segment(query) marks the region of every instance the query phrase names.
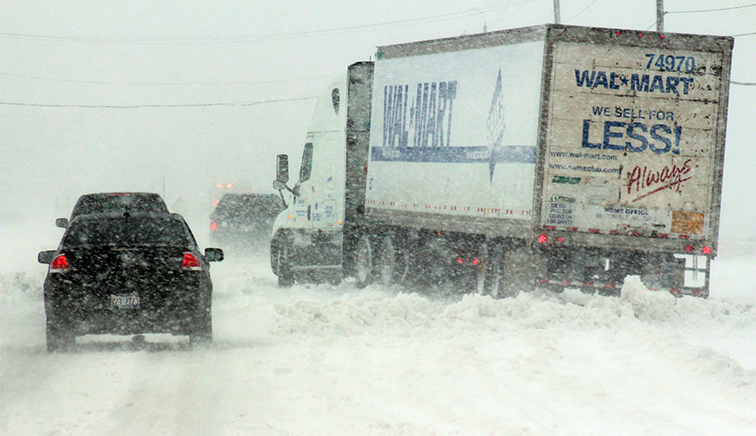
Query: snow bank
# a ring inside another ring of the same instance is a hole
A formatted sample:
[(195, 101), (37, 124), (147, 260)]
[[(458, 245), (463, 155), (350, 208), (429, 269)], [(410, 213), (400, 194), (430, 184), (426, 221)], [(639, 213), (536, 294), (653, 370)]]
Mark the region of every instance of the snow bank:
[(10, 273), (0, 273), (0, 307), (5, 306), (7, 307), (15, 305), (23, 304), (27, 302), (42, 299), (42, 288), (44, 281), (46, 272), (29, 273), (22, 271)]
[(544, 293), (520, 293), (516, 298), (496, 299), (469, 293), (460, 297), (436, 297), (431, 294), (392, 292), (376, 287), (360, 291), (341, 294), (328, 301), (305, 298), (275, 304), (274, 334), (352, 335), (372, 332), (379, 334), (381, 329), (400, 328), (427, 330), (449, 329), (456, 330), (485, 329), (491, 331), (504, 331), (520, 328), (544, 329), (553, 327), (576, 329), (616, 328), (633, 324), (667, 324), (670, 328), (699, 327), (706, 324), (729, 325), (737, 327), (756, 327), (756, 306), (725, 301), (706, 300), (688, 296), (679, 298), (665, 292), (649, 291), (637, 277), (627, 277), (619, 297), (608, 297), (596, 295), (585, 296), (579, 304), (572, 303), (558, 294)]

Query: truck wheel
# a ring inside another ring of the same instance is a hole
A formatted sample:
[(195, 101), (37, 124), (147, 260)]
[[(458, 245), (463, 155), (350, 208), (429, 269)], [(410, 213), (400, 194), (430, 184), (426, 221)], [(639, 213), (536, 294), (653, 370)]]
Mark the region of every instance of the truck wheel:
[(489, 250), (487, 246), (483, 246), (480, 251), (478, 256), (479, 262), (476, 268), (476, 292), (480, 295), (484, 295), (489, 294), (493, 297), (497, 297), (499, 292), (499, 286), (501, 279), (501, 262), (500, 258), (494, 250)]
[(277, 265), (278, 287), (290, 287), (294, 285), (295, 281), (294, 275), (291, 266), (289, 256), (289, 244), (283, 241), (279, 246), (277, 252)]
[(381, 246), (379, 265), (379, 271), (381, 284), (385, 286), (390, 286), (395, 282), (395, 278), (397, 267), (396, 257), (397, 253), (391, 236), (384, 236)]
[(499, 256), (490, 256), (489, 259), (487, 269), (487, 279), (486, 284), (487, 292), (494, 298), (498, 297), (500, 284), (501, 280), (501, 261)]
[(372, 261), (372, 250), (370, 240), (367, 235), (363, 235), (359, 240), (357, 246), (356, 276), (358, 287), (365, 287), (373, 280)]

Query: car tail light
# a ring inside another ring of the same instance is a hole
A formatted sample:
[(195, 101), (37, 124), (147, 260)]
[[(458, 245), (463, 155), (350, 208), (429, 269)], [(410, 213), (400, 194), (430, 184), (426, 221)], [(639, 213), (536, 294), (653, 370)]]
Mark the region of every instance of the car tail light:
[(185, 253), (183, 259), (181, 268), (185, 270), (198, 271), (202, 269), (201, 263), (195, 255), (191, 253)]
[(217, 227), (217, 222), (213, 221), (212, 223), (211, 221), (210, 227), (211, 231), (216, 231)]
[(50, 272), (53, 273), (61, 272), (66, 272), (69, 268), (69, 264), (65, 255), (66, 254), (60, 254), (54, 258), (50, 265)]

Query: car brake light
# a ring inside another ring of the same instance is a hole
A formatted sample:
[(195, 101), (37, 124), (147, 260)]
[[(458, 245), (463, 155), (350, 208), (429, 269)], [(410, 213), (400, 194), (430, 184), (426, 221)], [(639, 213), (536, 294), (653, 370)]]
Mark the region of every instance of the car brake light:
[(61, 254), (54, 258), (50, 265), (50, 272), (64, 272), (68, 270), (69, 266), (67, 259), (65, 254)]
[(183, 259), (181, 268), (187, 270), (197, 271), (202, 269), (202, 266), (198, 258), (194, 254), (190, 253), (185, 253)]
[(211, 221), (210, 227), (211, 231), (216, 231), (217, 227), (217, 224), (214, 220), (212, 223)]

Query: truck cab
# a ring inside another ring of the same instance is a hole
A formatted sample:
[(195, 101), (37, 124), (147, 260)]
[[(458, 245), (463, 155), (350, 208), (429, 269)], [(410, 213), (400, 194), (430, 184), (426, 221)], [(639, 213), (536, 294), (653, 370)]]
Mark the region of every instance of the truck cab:
[(279, 285), (292, 285), (297, 275), (305, 274), (314, 278), (327, 276), (331, 282), (341, 277), (343, 223), (344, 219), (346, 126), (347, 99), (346, 86), (346, 74), (333, 81), (318, 101), (312, 121), (306, 137), (301, 160), (298, 178), (292, 187), (288, 187), (288, 156), (279, 154), (277, 177), (274, 187), (282, 193), (286, 190), (289, 194), (285, 209), (277, 218), (273, 227), (271, 242), (271, 266), (279, 278)]

